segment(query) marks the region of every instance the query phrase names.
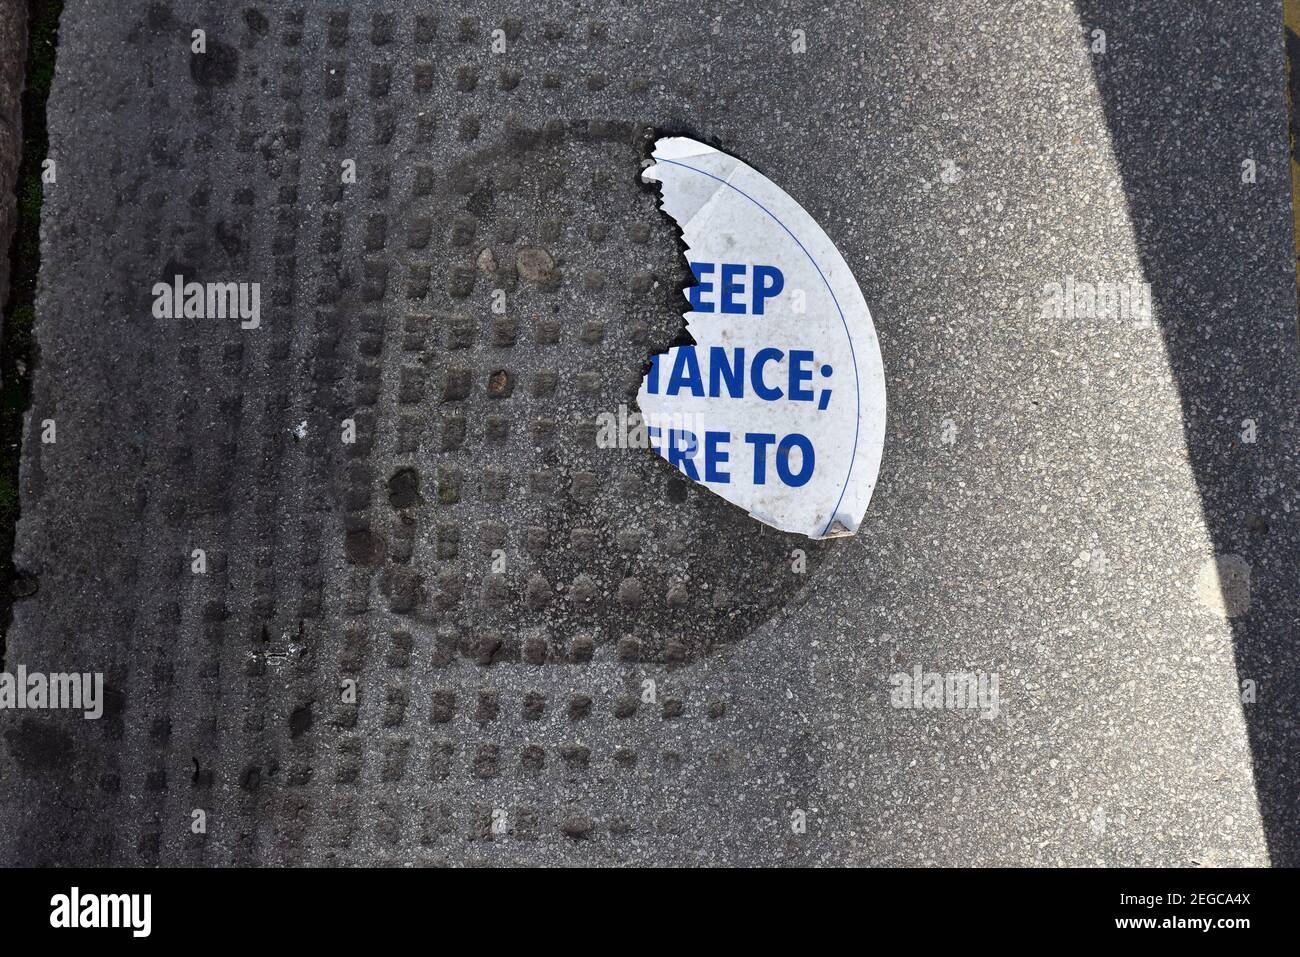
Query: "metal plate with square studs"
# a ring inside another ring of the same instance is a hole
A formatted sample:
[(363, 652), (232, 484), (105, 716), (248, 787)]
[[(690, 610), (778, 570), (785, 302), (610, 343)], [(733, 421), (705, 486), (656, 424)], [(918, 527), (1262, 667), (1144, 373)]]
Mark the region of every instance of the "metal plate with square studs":
[[(407, 250), (366, 263), (387, 276), (388, 296), (368, 302), (366, 282), (350, 290), (344, 307), (374, 313), (400, 338), (400, 374), (383, 376), (375, 404), (400, 410), (400, 428), (428, 437), (429, 443), (390, 458), (383, 505), (347, 513), (348, 560), (375, 571), (391, 612), (435, 628), (442, 655), (485, 663), (582, 661), (610, 642), (624, 660), (684, 661), (744, 635), (800, 590), (832, 544), (774, 531), (685, 478), (637, 442), (635, 395), (650, 354), (665, 349), (681, 331), (685, 264), (673, 245), (673, 225), (658, 212), (653, 191), (638, 185), (644, 129), (626, 122), (556, 122), (538, 129), (510, 128), (500, 143), (474, 151), (429, 175), (433, 188), (412, 197), (391, 227), (410, 244), (442, 239), (431, 266), (404, 264)], [(401, 290), (427, 287), (417, 306), (402, 303)]]

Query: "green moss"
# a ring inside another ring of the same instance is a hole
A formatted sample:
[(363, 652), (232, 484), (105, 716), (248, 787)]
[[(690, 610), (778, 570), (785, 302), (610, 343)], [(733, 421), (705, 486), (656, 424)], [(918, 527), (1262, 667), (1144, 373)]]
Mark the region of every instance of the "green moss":
[[(30, 403), (30, 378), (38, 357), (34, 337), (35, 293), (40, 263), (40, 219), (44, 193), (41, 172), (48, 150), (46, 103), (54, 74), (62, 0), (30, 0), (26, 78), (22, 104), (23, 148), (18, 178), (17, 213), (12, 260), (10, 300), (6, 305), (0, 353), (0, 627), (7, 631), (11, 613), (15, 570), (12, 559), (15, 531), (19, 513), (19, 470), (24, 415)], [(0, 664), (3, 660), (4, 642), (0, 634)]]

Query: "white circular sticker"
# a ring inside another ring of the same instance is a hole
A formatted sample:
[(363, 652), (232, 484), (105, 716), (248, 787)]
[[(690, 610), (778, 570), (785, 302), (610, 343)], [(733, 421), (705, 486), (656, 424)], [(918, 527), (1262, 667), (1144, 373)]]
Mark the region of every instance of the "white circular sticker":
[(696, 345), (677, 346), (655, 356), (637, 397), (653, 450), (688, 477), (772, 527), (817, 539), (854, 534), (866, 510), (877, 478), (885, 434), (886, 404), (883, 366), (870, 311), (846, 262), (815, 220), (778, 186), (739, 160), (689, 138), (660, 138), (642, 178), (662, 185), (662, 208), (681, 228), (695, 282), (687, 290), (686, 329)]

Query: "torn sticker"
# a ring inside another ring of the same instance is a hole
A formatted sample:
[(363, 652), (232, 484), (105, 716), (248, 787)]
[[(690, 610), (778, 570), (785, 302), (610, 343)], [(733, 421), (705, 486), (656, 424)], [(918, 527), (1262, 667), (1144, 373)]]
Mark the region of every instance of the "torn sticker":
[(866, 510), (877, 478), (885, 433), (886, 405), (883, 365), (870, 312), (848, 265), (816, 221), (778, 186), (738, 159), (689, 138), (659, 138), (643, 179), (661, 184), (661, 208), (680, 226), (695, 283), (687, 288), (686, 330), (696, 344), (676, 346), (654, 357), (637, 396), (648, 438), (654, 450), (687, 476), (772, 527), (818, 539), (854, 534)]

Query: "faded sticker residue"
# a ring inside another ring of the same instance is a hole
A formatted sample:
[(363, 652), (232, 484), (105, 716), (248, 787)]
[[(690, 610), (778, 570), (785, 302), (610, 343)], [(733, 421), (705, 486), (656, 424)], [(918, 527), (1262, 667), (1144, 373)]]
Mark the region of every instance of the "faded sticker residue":
[(689, 138), (660, 138), (642, 178), (662, 185), (662, 208), (681, 227), (695, 284), (687, 288), (686, 329), (696, 345), (678, 346), (654, 357), (637, 396), (652, 448), (687, 476), (772, 527), (817, 539), (854, 534), (867, 508), (879, 470), (886, 416), (884, 376), (878, 343), (868, 307), (847, 264), (815, 220), (779, 187), (741, 161)]

